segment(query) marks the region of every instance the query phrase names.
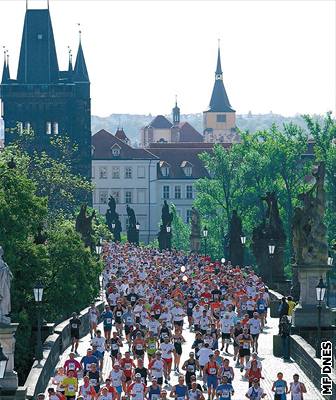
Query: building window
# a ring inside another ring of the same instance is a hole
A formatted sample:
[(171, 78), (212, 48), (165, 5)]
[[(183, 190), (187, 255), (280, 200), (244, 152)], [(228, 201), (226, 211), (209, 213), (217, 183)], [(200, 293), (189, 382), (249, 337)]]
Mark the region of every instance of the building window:
[(139, 189), (137, 192), (137, 202), (140, 204), (144, 204), (146, 201), (146, 193), (145, 189)]
[(112, 167), (112, 178), (115, 179), (120, 179), (120, 168), (118, 167)]
[(167, 166), (161, 168), (161, 170), (162, 176), (166, 177), (169, 176), (169, 167), (165, 167)]
[(47, 135), (51, 135), (51, 122), (46, 122), (46, 133)]
[(145, 167), (143, 166), (138, 166), (137, 171), (137, 177), (141, 179), (141, 178), (145, 178)]
[(189, 177), (192, 176), (192, 167), (190, 166), (188, 166), (184, 168), (184, 171), (185, 175)]
[(125, 191), (125, 203), (127, 204), (131, 204), (132, 202), (132, 192), (130, 191)]
[(54, 122), (53, 125), (53, 133), (54, 135), (58, 135), (59, 131), (58, 122)]
[(112, 194), (112, 196), (115, 200), (116, 204), (119, 204), (120, 202), (120, 192), (118, 191), (113, 191)]
[(188, 209), (187, 212), (186, 216), (186, 220), (187, 224), (190, 224), (191, 223), (192, 215), (192, 210)]
[(94, 180), (95, 176), (95, 167), (92, 167), (92, 177)]
[(102, 204), (107, 204), (108, 198), (108, 191), (106, 190), (102, 191), (100, 191), (99, 194), (99, 203)]
[(99, 178), (102, 179), (107, 179), (107, 167), (100, 167), (99, 170)]
[(175, 186), (175, 199), (181, 199), (181, 186)]
[(186, 198), (189, 199), (193, 199), (193, 186), (191, 185), (187, 185), (186, 188)]
[(132, 168), (130, 167), (126, 167), (125, 170), (125, 179), (131, 179), (132, 177)]
[(120, 147), (116, 145), (111, 148), (112, 153), (112, 157), (113, 156), (115, 157), (120, 156)]
[(182, 211), (180, 209), (176, 209), (176, 213), (178, 217), (182, 217)]
[(163, 199), (169, 199), (170, 197), (170, 187), (165, 185), (164, 187), (163, 185)]
[(225, 123), (226, 121), (226, 115), (224, 114), (217, 114), (216, 119), (217, 117), (217, 122), (220, 123)]

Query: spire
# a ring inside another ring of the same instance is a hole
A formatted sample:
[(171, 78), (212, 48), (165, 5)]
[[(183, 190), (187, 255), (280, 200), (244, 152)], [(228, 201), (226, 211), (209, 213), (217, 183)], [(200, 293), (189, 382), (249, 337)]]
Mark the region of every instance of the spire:
[(178, 125), (180, 122), (180, 109), (177, 104), (177, 95), (175, 95), (175, 106), (172, 110), (173, 116), (173, 123), (174, 125)]
[(68, 47), (68, 53), (69, 57), (68, 66), (68, 70), (69, 74), (72, 74), (73, 70), (72, 59), (72, 51), (69, 45)]
[(4, 59), (3, 68), (2, 77), (1, 84), (8, 83), (9, 79), (10, 79), (9, 72), (8, 59), (7, 50), (4, 50)]
[(75, 64), (74, 73), (74, 81), (77, 82), (89, 82), (89, 78), (88, 74), (84, 55), (81, 42), (81, 30), (79, 30), (79, 45)]
[(222, 72), (221, 64), (220, 47), (220, 39), (218, 39), (218, 55), (217, 60), (216, 73), (216, 79), (223, 79)]
[(21, 45), (18, 69), (17, 78), (18, 82), (23, 83), (48, 83), (57, 82), (59, 78), (59, 73), (57, 57), (53, 32), (49, 9), (26, 9)]
[(223, 80), (223, 75), (221, 66), (221, 62), (220, 47), (218, 47), (217, 65), (215, 75), (215, 83), (213, 89), (209, 107), (208, 111), (211, 112), (235, 112), (231, 107), (224, 85)]

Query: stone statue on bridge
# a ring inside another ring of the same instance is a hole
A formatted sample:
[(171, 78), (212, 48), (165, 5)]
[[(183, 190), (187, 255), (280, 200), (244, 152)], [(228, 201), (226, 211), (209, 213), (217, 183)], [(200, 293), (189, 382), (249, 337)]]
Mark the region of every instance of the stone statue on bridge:
[(88, 216), (87, 209), (87, 204), (83, 204), (80, 209), (80, 211), (76, 218), (76, 222), (75, 227), (76, 231), (80, 233), (82, 238), (82, 239), (87, 247), (93, 248), (93, 239), (92, 237), (94, 232), (93, 231), (92, 222), (95, 217), (96, 213), (94, 209), (90, 216), (89, 214)]
[[(121, 223), (119, 219), (119, 215), (116, 211), (116, 202), (112, 195), (111, 197), (110, 195), (108, 203), (109, 207), (107, 210), (106, 215), (106, 223), (111, 233), (113, 234), (114, 238), (113, 238), (115, 242), (120, 242), (121, 240), (121, 235), (120, 235), (122, 230)], [(113, 226), (114, 223), (114, 228)]]
[(10, 315), (11, 309), (11, 296), (10, 292), (11, 282), (13, 276), (7, 264), (2, 258), (4, 253), (3, 249), (0, 245), (0, 323), (8, 325), (11, 323)]
[(321, 161), (316, 170), (312, 173), (315, 178), (315, 183), (312, 188), (308, 191), (299, 195), (299, 199), (302, 203), (302, 207), (296, 207), (294, 212), (293, 225), (293, 246), (295, 254), (295, 260), (297, 265), (326, 265), (328, 257), (327, 230), (324, 222), (325, 206), (325, 191), (324, 187), (325, 171), (325, 164)]
[(191, 227), (190, 244), (190, 250), (197, 253), (200, 251), (201, 245), (201, 222), (200, 215), (198, 211), (195, 207), (192, 207)]
[[(173, 213), (169, 211), (169, 206), (166, 200), (164, 200), (164, 203), (162, 209), (162, 216), (161, 214), (162, 223), (160, 226), (160, 230), (158, 234), (159, 249), (161, 250), (161, 251), (166, 249), (171, 250), (172, 231), (171, 224), (172, 226), (173, 217)], [(167, 227), (169, 227), (168, 229), (167, 231)]]

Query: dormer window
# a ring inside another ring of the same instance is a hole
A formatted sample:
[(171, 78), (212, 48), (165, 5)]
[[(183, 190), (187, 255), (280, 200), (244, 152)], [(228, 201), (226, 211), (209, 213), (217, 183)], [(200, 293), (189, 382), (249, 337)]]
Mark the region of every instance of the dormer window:
[(191, 163), (187, 161), (183, 161), (181, 164), (181, 168), (182, 168), (185, 175), (185, 176), (189, 177), (193, 176), (192, 175), (193, 170), (192, 165)]
[(161, 171), (162, 175), (166, 177), (169, 176), (169, 167), (167, 166), (163, 166), (162, 168), (161, 166)]
[(168, 163), (164, 161), (161, 161), (160, 163), (160, 167), (161, 173), (163, 177), (168, 177), (170, 172), (170, 167)]
[(111, 149), (112, 155), (113, 157), (117, 157), (120, 156), (120, 146), (119, 146), (116, 144), (112, 146)]

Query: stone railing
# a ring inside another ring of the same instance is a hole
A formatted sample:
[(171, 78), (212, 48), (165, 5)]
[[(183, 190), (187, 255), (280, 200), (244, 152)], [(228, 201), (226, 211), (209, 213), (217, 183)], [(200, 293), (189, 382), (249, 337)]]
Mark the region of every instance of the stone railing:
[[(317, 389), (321, 390), (321, 381), (322, 375), (321, 373), (322, 363), (321, 359), (315, 357), (315, 349), (306, 341), (300, 336), (296, 335), (292, 335), (290, 338), (290, 348), (291, 356), (300, 367), (305, 373), (312, 382)], [(332, 381), (332, 392), (335, 396), (336, 392), (336, 373), (335, 369), (332, 369), (330, 374), (328, 374)], [(325, 396), (326, 399), (330, 399), (334, 398), (332, 394), (331, 396)]]
[[(65, 349), (69, 347), (71, 343), (69, 319), (67, 319), (54, 328), (54, 333), (47, 337), (43, 345), (43, 361), (42, 359), (39, 366), (37, 361), (35, 361), (32, 367), (25, 383), (26, 391), (26, 399), (34, 399), (38, 393), (45, 391), (51, 376), (53, 376), (55, 369), (61, 355)], [(80, 337), (86, 336), (89, 332), (89, 315), (88, 313), (89, 307), (80, 312), (79, 318), (81, 322), (80, 329)], [(95, 305), (101, 313), (102, 313), (104, 305), (103, 301), (98, 301)]]

